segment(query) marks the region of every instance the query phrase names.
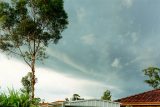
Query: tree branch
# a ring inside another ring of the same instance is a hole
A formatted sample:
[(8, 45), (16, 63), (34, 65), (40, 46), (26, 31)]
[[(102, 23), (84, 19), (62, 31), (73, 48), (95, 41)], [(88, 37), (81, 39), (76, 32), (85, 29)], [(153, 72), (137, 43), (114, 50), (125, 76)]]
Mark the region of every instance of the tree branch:
[(8, 50), (10, 55), (10, 53), (12, 53), (16, 55), (23, 56), (21, 54), (11, 50)]
[(33, 52), (30, 41), (30, 37), (29, 39), (30, 35), (30, 33), (29, 33), (27, 38), (28, 44), (28, 48), (31, 55)]
[(26, 60), (24, 55), (19, 46), (18, 45), (19, 52), (20, 50), (21, 55), (26, 63), (26, 65), (27, 63), (29, 67), (30, 66), (31, 68), (31, 66), (27, 60)]
[(40, 40), (38, 38), (38, 45), (36, 46), (35, 55), (38, 51), (40, 46)]

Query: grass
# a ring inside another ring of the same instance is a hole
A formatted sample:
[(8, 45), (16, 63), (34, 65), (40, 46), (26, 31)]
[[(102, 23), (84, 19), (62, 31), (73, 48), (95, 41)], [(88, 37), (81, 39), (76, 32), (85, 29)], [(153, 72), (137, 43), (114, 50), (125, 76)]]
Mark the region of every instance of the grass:
[(13, 89), (12, 90), (8, 89), (8, 92), (10, 93), (7, 94), (3, 92), (4, 93), (0, 93), (0, 107), (38, 107), (40, 100), (41, 99), (36, 98), (32, 100), (31, 100), (29, 95), (27, 93), (23, 93), (19, 91), (17, 91)]

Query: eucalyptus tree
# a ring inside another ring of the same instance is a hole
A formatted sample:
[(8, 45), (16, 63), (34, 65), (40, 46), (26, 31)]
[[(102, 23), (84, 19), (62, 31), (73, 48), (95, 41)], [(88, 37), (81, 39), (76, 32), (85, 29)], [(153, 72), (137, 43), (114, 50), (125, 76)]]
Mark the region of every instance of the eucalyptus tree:
[(144, 74), (144, 75), (148, 77), (149, 78), (145, 80), (145, 84), (146, 82), (147, 84), (155, 89), (159, 89), (160, 87), (160, 68), (156, 67), (149, 67), (143, 70)]
[(61, 34), (63, 30), (67, 28), (68, 22), (68, 18), (67, 14), (64, 9), (64, 4), (63, 0), (9, 0), (11, 1), (5, 0), (0, 0), (0, 50), (8, 54), (13, 54), (17, 55), (23, 59), (27, 65), (31, 68), (32, 74), (32, 98), (34, 98), (35, 84), (35, 65), (37, 61), (40, 61), (46, 58), (46, 49), (49, 45), (50, 44), (56, 44), (60, 38), (62, 38)]

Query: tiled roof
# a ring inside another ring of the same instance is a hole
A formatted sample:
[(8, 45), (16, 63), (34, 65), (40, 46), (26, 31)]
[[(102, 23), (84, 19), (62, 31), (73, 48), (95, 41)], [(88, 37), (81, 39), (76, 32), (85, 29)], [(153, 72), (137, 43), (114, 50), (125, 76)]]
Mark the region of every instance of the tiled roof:
[(153, 103), (160, 103), (160, 89), (155, 89), (157, 90), (153, 90), (138, 94), (130, 96), (125, 98), (122, 98), (114, 101), (119, 102), (123, 104), (124, 103), (150, 103), (148, 102)]

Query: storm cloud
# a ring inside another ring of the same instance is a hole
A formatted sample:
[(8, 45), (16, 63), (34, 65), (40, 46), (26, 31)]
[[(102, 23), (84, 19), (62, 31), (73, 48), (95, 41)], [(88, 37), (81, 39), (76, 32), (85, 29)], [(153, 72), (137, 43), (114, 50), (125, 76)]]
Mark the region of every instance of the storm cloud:
[(142, 71), (145, 68), (149, 66), (159, 66), (159, 57), (160, 53), (159, 49), (160, 29), (160, 15), (158, 11), (160, 7), (159, 8), (160, 1), (156, 0), (155, 1), (147, 0), (87, 0), (65, 0), (65, 8), (68, 13), (70, 25), (69, 25), (67, 30), (62, 34), (63, 38), (58, 45), (53, 47), (49, 49), (49, 54), (53, 60), (52, 60), (55, 64), (54, 66), (62, 72), (75, 77), (83, 79), (88, 79), (101, 82), (107, 85), (107, 84), (118, 87), (122, 91), (114, 96), (118, 97), (151, 89), (144, 82), (144, 77)]
[[(160, 41), (159, 43), (160, 37), (160, 16), (159, 12), (160, 6), (160, 0), (93, 0), (64, 0), (65, 9), (68, 14), (69, 18), (69, 25), (67, 29), (62, 33), (63, 38), (59, 42), (57, 45), (50, 45), (47, 51), (49, 58), (45, 60), (43, 64), (38, 64), (38, 67), (42, 67), (46, 69), (54, 70), (54, 72), (59, 73), (68, 77), (73, 78), (78, 81), (90, 81), (94, 82), (94, 84), (88, 82), (88, 85), (83, 85), (78, 87), (77, 91), (73, 91), (84, 95), (88, 96), (88, 98), (101, 96), (103, 91), (107, 89), (111, 90), (114, 99), (144, 91), (152, 89), (148, 85), (144, 83), (145, 78), (142, 71), (145, 68), (151, 66), (159, 66), (160, 60), (159, 61), (160, 51)], [(67, 91), (62, 90), (63, 96), (67, 95)], [(51, 90), (56, 93), (62, 93)], [(94, 90), (90, 90), (91, 87)]]

